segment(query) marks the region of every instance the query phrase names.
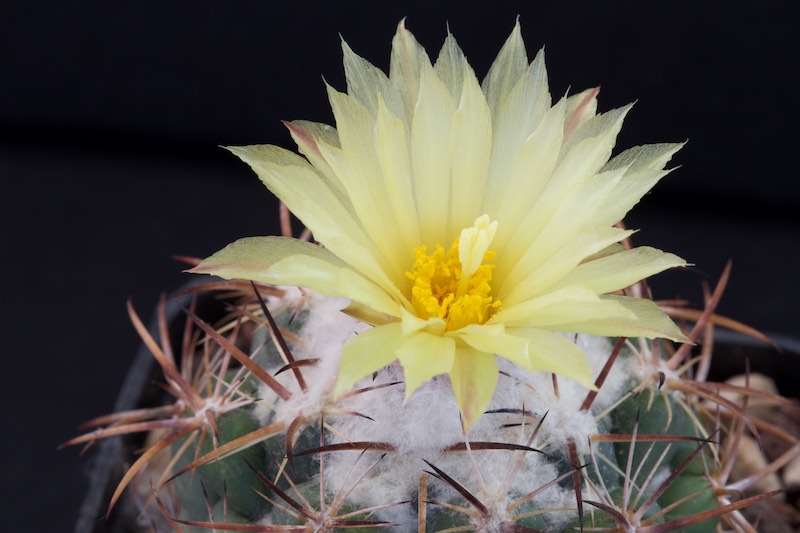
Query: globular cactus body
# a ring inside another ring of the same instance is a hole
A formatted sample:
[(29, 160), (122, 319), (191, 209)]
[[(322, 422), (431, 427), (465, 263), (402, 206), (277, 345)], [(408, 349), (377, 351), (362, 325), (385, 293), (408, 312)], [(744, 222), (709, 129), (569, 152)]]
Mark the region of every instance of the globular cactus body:
[[(673, 471), (678, 474), (638, 518), (641, 525), (656, 524), (718, 508), (708, 484), (706, 471), (712, 462), (706, 426), (697, 425), (697, 414), (684, 411), (694, 400), (681, 392), (657, 388), (650, 352), (640, 352), (636, 346), (650, 346), (651, 341), (620, 341), (618, 350), (610, 339), (585, 336), (574, 338), (588, 356), (596, 375), (605, 374), (596, 396), (572, 381), (545, 373), (531, 373), (510, 364), (501, 367), (501, 379), (489, 411), (464, 434), (446, 377), (432, 380), (406, 399), (399, 366), (389, 366), (358, 384), (354, 393), (336, 398), (332, 393), (341, 346), (365, 325), (341, 312), (343, 301), (289, 288), (290, 297), (268, 299), (278, 326), (274, 331), (259, 312), (250, 313), (248, 333), (237, 340), (259, 365), (275, 375), (292, 395), (285, 399), (251, 373), (239, 390), (257, 400), (219, 418), (216, 445), (209, 436), (200, 447), (187, 452), (182, 440), (171, 445), (171, 453), (181, 455), (176, 471), (199, 458), (203, 464), (166, 483), (159, 491), (161, 499), (177, 520), (198, 523), (215, 521), (219, 530), (237, 523), (291, 525), (310, 531), (331, 531), (359, 525), (362, 531), (415, 531), (423, 524), (428, 532), (463, 528), (481, 531), (509, 531), (510, 525), (544, 531), (570, 530), (576, 526), (617, 528), (611, 514), (584, 501), (636, 510)], [(276, 426), (280, 428), (263, 439), (206, 463), (201, 456), (262, 428)], [(712, 517), (686, 531), (714, 531), (716, 518)], [(279, 337), (286, 341), (293, 367), (275, 342)], [(700, 447), (702, 451), (687, 465), (681, 464)], [(696, 492), (696, 496), (672, 508), (681, 498)], [(364, 529), (368, 522), (383, 524)], [(651, 441), (656, 434), (667, 440)], [(237, 378), (229, 370), (227, 380)]]

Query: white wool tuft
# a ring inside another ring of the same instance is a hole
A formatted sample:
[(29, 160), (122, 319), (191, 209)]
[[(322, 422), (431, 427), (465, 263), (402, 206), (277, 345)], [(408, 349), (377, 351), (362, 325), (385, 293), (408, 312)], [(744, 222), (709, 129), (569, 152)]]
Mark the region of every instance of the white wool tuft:
[[(376, 449), (388, 445), (393, 451), (369, 450), (338, 451), (324, 454), (326, 487), (334, 493), (347, 493), (348, 502), (363, 508), (407, 500), (417, 492), (421, 476), (428, 476), (429, 498), (456, 502), (462, 497), (444, 481), (429, 476), (426, 461), (442, 470), (492, 509), (489, 517), (476, 527), (489, 528), (511, 518), (505, 509), (513, 501), (556, 478), (566, 459), (566, 441), (574, 440), (579, 454), (588, 455), (588, 437), (599, 430), (594, 416), (623, 395), (636, 364), (633, 358), (619, 357), (588, 412), (579, 411), (589, 391), (576, 381), (558, 375), (558, 396), (554, 390), (552, 374), (545, 372), (530, 372), (498, 357), (501, 376), (487, 414), (481, 417), (464, 436), (449, 377), (441, 375), (420, 386), (406, 402), (402, 366), (397, 362), (358, 383), (358, 387), (387, 386), (368, 391), (334, 403), (332, 396), (343, 345), (354, 335), (370, 327), (342, 312), (348, 301), (305, 291), (291, 294), (273, 305), (286, 305), (290, 299), (308, 311), (293, 352), (296, 359), (315, 358), (318, 364), (301, 369), (309, 389), (303, 393), (289, 371), (278, 377), (293, 394), (288, 401), (280, 400), (270, 388), (262, 387), (256, 412), (263, 424), (277, 420), (288, 424), (300, 415), (313, 421), (326, 409), (325, 420), (331, 431), (326, 432), (326, 443), (357, 441), (375, 443)], [(583, 335), (569, 335), (586, 355), (596, 377), (614, 348), (608, 339)], [(445, 451), (449, 447), (470, 443), (486, 442), (528, 445), (535, 426), (546, 413), (546, 418), (530, 446), (541, 452), (498, 450)], [(537, 508), (574, 508), (574, 493), (556, 484), (535, 497)], [(401, 524), (400, 531), (413, 531), (417, 527), (413, 506), (402, 505), (381, 510), (381, 519)], [(563, 513), (566, 521), (571, 513)]]
[[(313, 291), (286, 287), (285, 297), (271, 301), (271, 307), (299, 304), (308, 313), (298, 335), (302, 342), (292, 346), (292, 354), (295, 360), (311, 358), (319, 360), (315, 365), (303, 367), (302, 374), (308, 386), (308, 391), (302, 391), (291, 371), (284, 372), (278, 379), (293, 395), (288, 401), (281, 401), (272, 389), (262, 383), (259, 389), (259, 400), (253, 413), (261, 423), (265, 424), (276, 419), (287, 424), (299, 416), (315, 418), (330, 401), (337, 374), (342, 348), (347, 340), (356, 333), (369, 327), (365, 324), (340, 311), (348, 305), (349, 300), (323, 296)], [(270, 368), (270, 373), (274, 373), (278, 368)]]
[(300, 304), (305, 298), (314, 297), (317, 293), (308, 289), (303, 289), (292, 286), (278, 286), (274, 287), (282, 294), (278, 295), (267, 295), (265, 301), (270, 309), (274, 309), (285, 306), (292, 306)]
[(252, 414), (261, 425), (265, 426), (274, 422), (275, 412), (280, 400), (278, 396), (272, 389), (262, 383), (259, 384), (257, 394), (258, 400), (254, 405)]
[[(443, 379), (438, 378), (422, 385), (405, 403), (403, 385), (399, 384), (359, 394), (349, 399), (341, 407), (373, 418), (371, 420), (356, 416), (340, 415), (327, 420), (346, 440), (388, 443), (396, 450), (388, 453), (367, 477), (355, 488), (351, 498), (364, 506), (376, 505), (382, 501), (403, 501), (418, 487), (420, 474), (426, 467), (424, 459), (436, 464), (443, 448), (462, 441), (458, 411), (448, 384), (445, 388)], [(342, 482), (357, 456), (356, 452), (330, 454), (328, 480), (333, 490), (348, 489)], [(375, 380), (368, 378), (360, 382), (358, 386), (372, 386), (402, 381), (402, 372), (396, 364), (378, 373)], [(354, 468), (361, 473), (380, 453), (368, 451)]]
[(307, 300), (306, 307), (308, 314), (299, 335), (302, 340), (300, 344), (294, 347), (293, 354), (296, 360), (303, 359), (317, 359), (315, 366), (303, 367), (302, 374), (309, 388), (304, 392), (292, 379), (292, 398), (276, 406), (276, 418), (288, 424), (299, 416), (315, 419), (332, 401), (332, 394), (336, 380), (343, 346), (349, 338), (369, 327), (341, 311), (350, 301), (342, 298), (324, 297), (316, 294)]
[[(632, 377), (636, 371), (637, 363), (633, 357), (618, 356), (592, 404), (592, 411), (598, 413), (604, 410), (615, 402), (631, 388)], [(614, 342), (607, 338), (587, 335), (578, 335), (576, 339), (577, 346), (583, 350), (593, 369), (593, 375), (597, 376), (605, 365), (615, 346)]]
[[(428, 460), (483, 500), (506, 502), (550, 481), (558, 475), (553, 460), (565, 454), (566, 439), (574, 440), (580, 454), (588, 454), (588, 437), (599, 430), (591, 412), (578, 412), (588, 390), (573, 380), (559, 377), (559, 398), (554, 394), (551, 374), (542, 372), (531, 373), (499, 358), (498, 363), (502, 372), (489, 410), (525, 410), (539, 417), (548, 414), (532, 446), (550, 454), (493, 450), (444, 453), (443, 448), (465, 442), (451, 386), (446, 376), (440, 376), (424, 384), (405, 402), (402, 384), (363, 393), (352, 398), (343, 407), (366, 415), (374, 420), (340, 416), (327, 421), (347, 440), (386, 443), (394, 447), (368, 474), (364, 472), (380, 453), (367, 451), (360, 459), (356, 452), (333, 454), (327, 461), (329, 472), (327, 477), (331, 490), (351, 490), (350, 499), (365, 507), (388, 501), (402, 501), (417, 489), (421, 472), (429, 468), (423, 461)], [(502, 427), (524, 421), (519, 412), (487, 413), (470, 429), (468, 436), (471, 442), (485, 441), (526, 445), (536, 420), (526, 418), (523, 427)], [(597, 375), (613, 349), (607, 339), (580, 336), (577, 340)], [(625, 371), (617, 371), (618, 360), (596, 400), (597, 407), (615, 401), (626, 381)], [(376, 385), (402, 380), (402, 369), (397, 362), (371, 379), (362, 380), (360, 386)], [(539, 501), (552, 503), (552, 507), (569, 506), (574, 496), (569, 492), (554, 486)], [(448, 497), (456, 497), (457, 493), (444, 482), (433, 480), (430, 489)], [(391, 519), (408, 523), (414, 518), (395, 510)], [(354, 487), (348, 483), (362, 475), (363, 479)], [(524, 457), (518, 464), (514, 461), (521, 453)]]
[(681, 369), (670, 369), (665, 359), (661, 356), (654, 362), (654, 354), (651, 345), (643, 339), (628, 339), (625, 346), (634, 353), (634, 357), (629, 358), (630, 368), (629, 373), (638, 383), (653, 383), (659, 380), (659, 375), (661, 374), (665, 382), (661, 389), (663, 391), (669, 390), (669, 386), (668, 382), (674, 380), (681, 381)]

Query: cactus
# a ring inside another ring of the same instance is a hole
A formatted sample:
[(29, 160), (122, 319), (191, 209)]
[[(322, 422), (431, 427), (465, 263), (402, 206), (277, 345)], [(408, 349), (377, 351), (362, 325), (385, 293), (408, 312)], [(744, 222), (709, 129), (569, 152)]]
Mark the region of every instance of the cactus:
[[(412, 244), (404, 272), (390, 266), (395, 243), (373, 243), (381, 252), (378, 272), (357, 250), (366, 240), (348, 242), (335, 232), (348, 225), (334, 216), (371, 218), (356, 205), (357, 195), (339, 174), (353, 151), (358, 126), (374, 113), (377, 145), (410, 113), (415, 124), (426, 121), (426, 90), (455, 97), (497, 121), (498, 139), (518, 134), (502, 124), (505, 100), (514, 101), (520, 91), (543, 96), (544, 67), (539, 55), (524, 76), (527, 59), (516, 27), (481, 89), (450, 35), (434, 69), (402, 23), (394, 40), (399, 68), (388, 79), (345, 47), (347, 77), (355, 103), (330, 90), (336, 113), (347, 107), (359, 120), (337, 115), (342, 134), (316, 123), (288, 124), (309, 163), (274, 147), (232, 148), (298, 213), (324, 246), (292, 239), (288, 211), (282, 204), (283, 238), (244, 239), (197, 265), (192, 271), (233, 278), (192, 289), (198, 294), (221, 290), (225, 317), (210, 324), (189, 307), (179, 359), (170, 341), (163, 300), (155, 338), (128, 305), (133, 324), (162, 369), (170, 402), (95, 419), (92, 430), (67, 444), (91, 443), (112, 436), (147, 432), (146, 444), (111, 496), (110, 510), (126, 491), (141, 508), (145, 529), (160, 531), (452, 531), (521, 532), (581, 530), (639, 532), (753, 530), (738, 510), (777, 494), (747, 492), (799, 452), (800, 445), (786, 435), (790, 450), (759, 474), (740, 480), (730, 479), (739, 441), (744, 433), (782, 432), (748, 413), (749, 397), (780, 404), (781, 397), (707, 381), (715, 323), (746, 331), (746, 327), (713, 313), (729, 276), (729, 265), (702, 311), (650, 300), (644, 277), (685, 262), (653, 248), (631, 248), (627, 229), (612, 226), (665, 172), (662, 167), (680, 145), (639, 146), (607, 161), (625, 110), (595, 116), (597, 90), (589, 90), (548, 109), (528, 109), (556, 133), (555, 154), (522, 150), (520, 158), (534, 155), (569, 167), (570, 173), (556, 169), (539, 191), (552, 222), (526, 217), (524, 207), (502, 192), (509, 210), (539, 229), (536, 245), (555, 254), (528, 277), (501, 264), (502, 256), (526, 251), (510, 243), (502, 213), (452, 215), (447, 232), (421, 222), (441, 214), (418, 197), (419, 220), (397, 231), (397, 242)], [(289, 177), (308, 193), (316, 184), (344, 209), (325, 218), (303, 194), (293, 194)], [(517, 279), (520, 286), (538, 285), (543, 298), (514, 313), (515, 288), (500, 287), (502, 279)], [(414, 234), (451, 235), (464, 227), (448, 251), (435, 240), (417, 247)], [(521, 137), (547, 144), (550, 131), (543, 126)], [(601, 208), (580, 225), (571, 220), (598, 201)], [(579, 243), (592, 238), (579, 252), (553, 244), (570, 238)], [(396, 211), (405, 193), (396, 186), (388, 208)], [(691, 325), (681, 332), (665, 314)], [(275, 285), (287, 280), (319, 290)], [(504, 77), (512, 70), (523, 79), (516, 85)], [(563, 209), (549, 208), (553, 200), (567, 201)], [(453, 121), (467, 119), (453, 106)], [(408, 76), (418, 66), (420, 80)], [(410, 139), (420, 152), (426, 144)]]
[[(778, 431), (747, 416), (747, 397), (758, 396), (777, 403), (785, 400), (734, 386), (706, 382), (700, 374), (709, 353), (691, 359), (688, 349), (671, 350), (664, 341), (576, 336), (596, 372), (597, 391), (586, 391), (572, 381), (507, 365), (490, 408), (465, 434), (446, 380), (433, 379), (405, 402), (398, 364), (382, 369), (339, 398), (332, 395), (340, 346), (363, 325), (339, 311), (346, 302), (307, 291), (236, 282), (199, 286), (196, 291), (225, 288), (229, 314), (212, 327), (190, 310), (178, 369), (172, 355), (165, 315), (160, 314), (162, 337), (156, 342), (131, 308), (132, 321), (164, 371), (166, 389), (175, 402), (99, 420), (106, 425), (69, 442), (77, 444), (140, 431), (151, 432), (147, 447), (118, 487), (112, 506), (126, 487), (145, 512), (145, 523), (157, 531), (338, 531), (353, 528), (369, 531), (565, 531), (578, 530), (662, 532), (670, 531), (711, 532), (722, 522), (729, 529), (747, 531), (737, 510), (775, 494), (756, 494), (731, 501), (732, 489), (744, 494), (757, 480), (737, 484), (724, 478), (736, 456), (736, 439), (745, 432)], [(710, 329), (716, 317), (710, 311), (699, 316), (699, 326)], [(800, 447), (794, 445), (769, 471), (781, 467)], [(742, 405), (733, 402), (719, 391), (743, 393)]]

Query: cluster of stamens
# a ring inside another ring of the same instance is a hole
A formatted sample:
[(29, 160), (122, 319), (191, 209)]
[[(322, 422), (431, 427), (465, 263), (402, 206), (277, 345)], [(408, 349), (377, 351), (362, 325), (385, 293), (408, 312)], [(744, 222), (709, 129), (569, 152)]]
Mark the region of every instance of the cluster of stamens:
[(426, 246), (422, 245), (415, 249), (415, 263), (405, 275), (414, 282), (411, 291), (411, 301), (418, 316), (425, 319), (434, 317), (443, 319), (446, 323), (446, 331), (454, 331), (469, 325), (485, 323), (502, 303), (492, 295), (492, 272), (495, 266), (491, 262), (496, 253), (487, 249), (494, 235), (497, 222), (489, 224), (489, 217), (484, 215), (477, 220), (474, 227), (463, 230), (460, 237), (446, 251), (440, 244), (429, 254)]

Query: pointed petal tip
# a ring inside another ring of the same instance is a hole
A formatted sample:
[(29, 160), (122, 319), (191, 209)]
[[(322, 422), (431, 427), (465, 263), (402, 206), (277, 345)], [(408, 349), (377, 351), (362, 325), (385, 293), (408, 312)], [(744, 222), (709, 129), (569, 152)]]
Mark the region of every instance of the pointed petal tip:
[(201, 263), (191, 268), (183, 270), (182, 273), (197, 274), (210, 274), (212, 269), (207, 265), (202, 262)]
[(287, 128), (293, 138), (301, 150), (305, 149), (307, 154), (310, 153), (319, 158), (323, 157), (322, 156), (316, 141), (310, 133), (300, 126), (290, 121), (282, 120), (283, 125)]
[(343, 35), (344, 34), (339, 33), (340, 43), (341, 48), (344, 56), (352, 55), (356, 55), (345, 39)]
[(400, 20), (397, 25), (395, 35), (396, 36), (403, 34), (407, 34), (411, 32), (407, 29), (407, 25), (406, 23), (408, 18), (409, 17), (405, 16), (400, 19)]

